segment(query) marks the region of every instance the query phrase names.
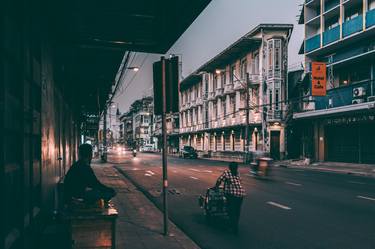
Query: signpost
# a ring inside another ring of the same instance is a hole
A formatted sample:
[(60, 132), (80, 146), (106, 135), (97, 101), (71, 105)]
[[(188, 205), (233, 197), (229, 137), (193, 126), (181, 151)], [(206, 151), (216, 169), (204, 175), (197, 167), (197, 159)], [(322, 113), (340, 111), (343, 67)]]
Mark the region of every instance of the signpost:
[(168, 235), (168, 204), (167, 200), (168, 188), (167, 159), (167, 139), (166, 116), (167, 113), (174, 112), (178, 111), (178, 83), (178, 57), (173, 57), (170, 59), (166, 59), (161, 56), (161, 60), (153, 64), (153, 78), (154, 82), (153, 86), (154, 92), (154, 115), (162, 115), (162, 138), (163, 144), (162, 155), (163, 175), (163, 179), (162, 183), (163, 191), (164, 233), (164, 235)]
[(312, 92), (312, 96), (326, 96), (326, 86), (327, 82), (326, 67), (326, 63), (318, 62), (312, 62), (312, 89), (311, 87)]

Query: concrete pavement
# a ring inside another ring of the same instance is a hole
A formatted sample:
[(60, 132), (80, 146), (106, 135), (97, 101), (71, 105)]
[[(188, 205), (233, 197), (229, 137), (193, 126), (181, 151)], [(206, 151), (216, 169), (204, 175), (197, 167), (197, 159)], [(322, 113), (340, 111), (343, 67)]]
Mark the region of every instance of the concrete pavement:
[(119, 213), (117, 222), (116, 241), (116, 248), (124, 249), (199, 249), (199, 247), (170, 221), (169, 225), (170, 231), (170, 236), (163, 236), (163, 217), (161, 212), (128, 180), (116, 171), (116, 169), (109, 163), (105, 164), (97, 162), (93, 162), (92, 166), (97, 176), (103, 183), (116, 189), (117, 194), (113, 201)]

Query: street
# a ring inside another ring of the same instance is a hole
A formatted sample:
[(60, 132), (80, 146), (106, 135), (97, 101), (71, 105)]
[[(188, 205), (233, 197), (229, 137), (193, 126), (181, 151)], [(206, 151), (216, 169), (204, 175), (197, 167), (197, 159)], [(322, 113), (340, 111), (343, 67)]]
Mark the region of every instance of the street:
[[(254, 248), (338, 248), (342, 249), (357, 248), (365, 249), (375, 248), (375, 180), (371, 178), (295, 169), (274, 168), (271, 180), (256, 179), (249, 175), (248, 170), (244, 167), (240, 168), (242, 183), (246, 191), (247, 195), (243, 202), (239, 235), (234, 235), (228, 232), (224, 220), (217, 220), (215, 224), (207, 224), (202, 211), (198, 205), (198, 196), (205, 193), (206, 189), (214, 185), (216, 179), (226, 167), (226, 163), (201, 159), (182, 159), (175, 157), (169, 157), (168, 161), (169, 185), (169, 209), (170, 219), (200, 246), (205, 249)], [(161, 187), (162, 172), (161, 167), (161, 158), (159, 154), (153, 154), (139, 153), (135, 159), (130, 154), (123, 156), (111, 156), (110, 160), (116, 168), (138, 185), (142, 190), (148, 194), (160, 208), (162, 204)]]

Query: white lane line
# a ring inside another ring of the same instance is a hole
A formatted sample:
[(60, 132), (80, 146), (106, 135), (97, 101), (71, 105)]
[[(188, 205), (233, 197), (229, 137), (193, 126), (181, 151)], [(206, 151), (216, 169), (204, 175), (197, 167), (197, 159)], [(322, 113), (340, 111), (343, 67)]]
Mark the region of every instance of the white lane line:
[(145, 176), (153, 176), (150, 174), (146, 173)]
[(191, 176), (190, 177), (191, 179), (198, 180), (198, 178)]
[(202, 172), (208, 173), (212, 173), (214, 171), (209, 170), (205, 170)]
[(197, 172), (200, 172), (200, 170), (192, 168), (189, 168), (189, 170)]
[(275, 206), (286, 210), (291, 210), (291, 208), (287, 206), (285, 206), (281, 204), (270, 201), (268, 201), (267, 204)]
[(348, 181), (348, 183), (357, 184), (363, 185), (366, 183), (354, 181)]
[(149, 170), (147, 171), (146, 172), (151, 175), (155, 175), (155, 173)]
[(173, 170), (173, 173), (177, 173), (179, 171)]
[(288, 181), (284, 183), (295, 186), (302, 186), (302, 184), (291, 182)]
[(375, 201), (375, 198), (368, 197), (359, 195), (358, 194), (357, 198), (364, 199), (368, 200)]

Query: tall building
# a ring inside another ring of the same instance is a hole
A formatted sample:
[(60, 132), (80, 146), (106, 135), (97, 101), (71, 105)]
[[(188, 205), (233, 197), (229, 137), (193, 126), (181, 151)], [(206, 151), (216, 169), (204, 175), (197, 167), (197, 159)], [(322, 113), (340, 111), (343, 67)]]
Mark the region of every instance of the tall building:
[[(288, 43), (294, 25), (286, 24), (260, 24), (198, 69), (186, 78), (180, 82), (180, 148), (184, 145), (191, 145), (204, 154), (221, 157), (241, 157), (246, 150), (253, 151), (260, 150), (268, 152), (275, 158), (283, 158), (285, 154), (285, 126), (284, 122), (287, 115), (287, 105), (283, 103), (287, 96), (286, 80), (287, 68)], [(248, 127), (249, 148), (246, 148), (246, 127)], [(248, 125), (246, 121), (247, 109), (249, 109)], [(247, 97), (246, 90), (250, 96)]]
[[(303, 102), (300, 102), (300, 107), (293, 116), (295, 123), (299, 125), (294, 132), (300, 137), (301, 155), (319, 161), (332, 161), (370, 163), (375, 163), (375, 116), (374, 77), (375, 69), (374, 65), (375, 43), (375, 0), (306, 0), (303, 6), (299, 22), (305, 26), (305, 39), (301, 51), (305, 56), (305, 88)], [(324, 62), (327, 66), (327, 91), (326, 96), (316, 97), (311, 96), (311, 62)]]

